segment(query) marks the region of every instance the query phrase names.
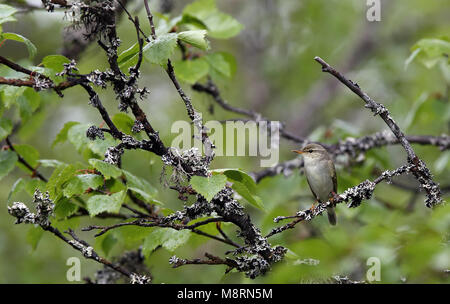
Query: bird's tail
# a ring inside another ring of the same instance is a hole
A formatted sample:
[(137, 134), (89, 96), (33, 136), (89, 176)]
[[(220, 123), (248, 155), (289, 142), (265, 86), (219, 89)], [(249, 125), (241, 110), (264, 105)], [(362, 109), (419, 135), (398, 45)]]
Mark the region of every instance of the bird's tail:
[(336, 226), (337, 221), (336, 212), (335, 214), (335, 209), (332, 207), (327, 207), (327, 212), (329, 223), (334, 226), (335, 224)]

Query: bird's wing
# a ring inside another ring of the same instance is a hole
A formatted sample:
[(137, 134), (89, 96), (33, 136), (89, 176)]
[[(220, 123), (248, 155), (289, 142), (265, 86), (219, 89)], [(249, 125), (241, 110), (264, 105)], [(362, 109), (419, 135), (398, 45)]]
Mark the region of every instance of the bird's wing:
[(333, 190), (336, 194), (337, 192), (337, 177), (335, 168), (334, 164), (332, 160), (328, 160), (329, 163), (330, 173), (333, 183)]
[(308, 178), (308, 176), (309, 175), (305, 174), (307, 181), (307, 182), (314, 197), (315, 199), (316, 197), (316, 200), (320, 202), (320, 200), (316, 194), (314, 192), (312, 186), (311, 188), (311, 184)]

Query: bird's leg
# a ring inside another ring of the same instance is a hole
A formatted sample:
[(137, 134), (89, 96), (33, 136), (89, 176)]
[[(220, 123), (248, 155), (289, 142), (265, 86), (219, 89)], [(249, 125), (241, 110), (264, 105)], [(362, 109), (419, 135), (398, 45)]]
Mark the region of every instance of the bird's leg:
[(310, 211), (312, 211), (316, 208), (315, 207), (316, 202), (318, 205), (318, 200), (316, 200), (315, 203), (314, 202), (310, 208)]
[(331, 193), (330, 202), (334, 204), (334, 203), (339, 197), (339, 196), (336, 192), (332, 191)]

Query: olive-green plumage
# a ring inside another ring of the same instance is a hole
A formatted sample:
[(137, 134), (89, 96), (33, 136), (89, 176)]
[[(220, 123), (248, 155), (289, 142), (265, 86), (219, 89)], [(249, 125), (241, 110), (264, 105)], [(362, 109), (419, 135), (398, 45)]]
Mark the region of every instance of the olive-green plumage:
[[(319, 203), (326, 202), (333, 197), (333, 193), (337, 193), (337, 177), (333, 161), (325, 148), (318, 144), (307, 144), (303, 149), (293, 151), (304, 156), (304, 166), (306, 178), (312, 193)], [(331, 225), (336, 225), (337, 221), (335, 211), (333, 207), (328, 207), (327, 209), (328, 219)]]

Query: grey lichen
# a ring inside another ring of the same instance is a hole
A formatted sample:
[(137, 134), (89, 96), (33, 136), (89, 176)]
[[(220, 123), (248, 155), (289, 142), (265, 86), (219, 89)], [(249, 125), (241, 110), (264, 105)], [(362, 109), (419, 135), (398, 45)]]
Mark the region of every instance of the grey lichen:
[(90, 126), (86, 132), (86, 136), (91, 140), (95, 140), (97, 138), (104, 140), (105, 139), (104, 134), (102, 130), (96, 126)]
[(124, 152), (123, 148), (113, 147), (109, 147), (105, 153), (105, 157), (104, 161), (107, 163), (114, 165), (116, 165), (119, 163), (121, 156)]
[(35, 224), (39, 225), (44, 228), (50, 225), (49, 217), (53, 214), (54, 206), (53, 202), (49, 198), (48, 192), (46, 192), (44, 196), (40, 191), (41, 190), (36, 189), (34, 195), (33, 201), (36, 205), (36, 213), (32, 213), (29, 209), (24, 203), (20, 202), (14, 202), (12, 206), (8, 206), (8, 213), (16, 218), (16, 224), (22, 223), (31, 224)]

